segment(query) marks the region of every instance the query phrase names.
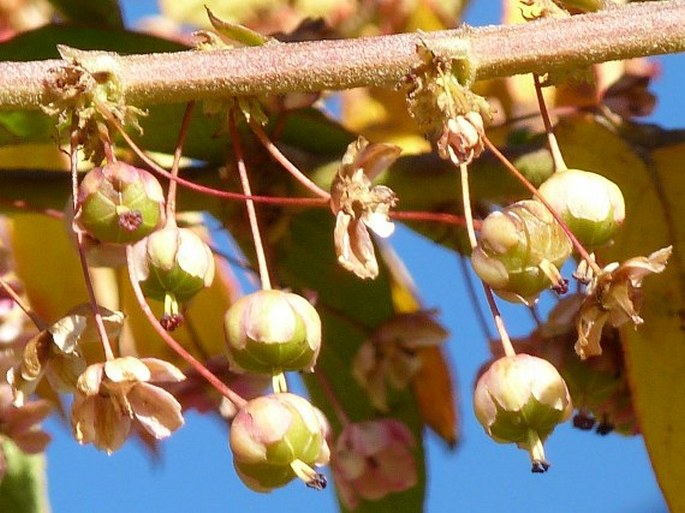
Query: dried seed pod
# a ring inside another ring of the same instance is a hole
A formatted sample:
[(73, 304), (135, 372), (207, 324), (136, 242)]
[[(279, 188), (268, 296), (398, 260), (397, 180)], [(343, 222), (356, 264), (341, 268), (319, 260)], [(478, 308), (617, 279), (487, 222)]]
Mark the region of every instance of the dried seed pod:
[(572, 246), (564, 231), (545, 207), (539, 202), (532, 200), (524, 200), (510, 205), (503, 210), (491, 213), (482, 223), (479, 243), (472, 253), (471, 259), (475, 273), (501, 297), (512, 302), (534, 303), (539, 293), (549, 286), (560, 292), (564, 291), (566, 283), (561, 276), (558, 269), (571, 254)]
[(625, 205), (623, 196), (620, 189), (615, 183), (596, 173), (575, 169), (568, 169), (554, 174), (540, 186), (539, 192), (559, 214), (564, 221), (582, 244), (591, 248), (603, 245), (608, 242), (623, 222), (625, 217)]
[(159, 183), (154, 176), (146, 171), (121, 162), (114, 162), (89, 171), (79, 185), (78, 198), (78, 210), (74, 219), (75, 225), (89, 235), (102, 242), (120, 244), (137, 242), (164, 224), (164, 193)]
[(298, 295), (278, 290), (260, 290), (237, 300), (224, 315), (224, 331), (227, 343), (229, 361), (232, 370), (240, 370), (259, 373), (276, 374), (285, 371), (313, 370), (321, 343), (321, 322), (318, 314), (310, 302)]
[(325, 437), (326, 427), (321, 413), (304, 398), (288, 393), (278, 393), (253, 399), (241, 408), (231, 424), (230, 441), (234, 465), (238, 475), (245, 485), (258, 492), (268, 492), (286, 484), (296, 477), (302, 478), (309, 487), (324, 488), (326, 479), (312, 469), (311, 465), (324, 465), (328, 463), (330, 452)]
[(518, 354), (513, 356), (506, 356), (496, 360), (478, 380), (474, 394), (474, 409), (477, 418), (489, 436), (499, 443), (515, 443), (518, 447), (528, 451), (531, 458), (533, 472), (545, 472), (550, 465), (546, 462), (542, 443), (552, 432), (556, 425), (568, 419), (573, 409), (568, 389), (563, 379), (554, 366), (544, 359), (524, 354)]

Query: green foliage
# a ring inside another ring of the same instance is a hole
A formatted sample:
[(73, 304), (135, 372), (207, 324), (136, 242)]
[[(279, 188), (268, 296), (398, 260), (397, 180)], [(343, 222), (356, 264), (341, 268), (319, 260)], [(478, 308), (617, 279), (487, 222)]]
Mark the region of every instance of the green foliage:
[(45, 479), (45, 457), (41, 455), (28, 455), (24, 453), (10, 440), (6, 439), (0, 442), (0, 447), (6, 462), (7, 468), (6, 473), (0, 483), (0, 511), (15, 513), (48, 513)]

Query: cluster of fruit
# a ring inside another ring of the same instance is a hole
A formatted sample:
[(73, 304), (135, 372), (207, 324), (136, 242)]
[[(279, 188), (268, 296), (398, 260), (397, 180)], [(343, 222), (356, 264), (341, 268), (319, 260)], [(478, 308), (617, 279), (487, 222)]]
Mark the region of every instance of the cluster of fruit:
[[(178, 227), (173, 215), (166, 214), (163, 191), (155, 177), (146, 171), (121, 162), (113, 162), (87, 172), (79, 187), (78, 208), (74, 217), (74, 228), (101, 245), (112, 245), (113, 249), (132, 244), (132, 265), (142, 290), (147, 297), (164, 302), (165, 313), (161, 324), (170, 331), (182, 322), (181, 305), (213, 282), (214, 260), (210, 248), (191, 229)], [(284, 485), (298, 475), (313, 487), (324, 487), (325, 479), (310, 466), (328, 463), (329, 451), (325, 437), (326, 424), (321, 413), (306, 400), (278, 389), (274, 394), (251, 400), (240, 408), (232, 423), (230, 442), (238, 475), (252, 490), (265, 491)], [(225, 314), (224, 327), (231, 370), (277, 376), (286, 371), (312, 370), (319, 352), (321, 341), (321, 322), (315, 308), (304, 297), (278, 290), (259, 290), (236, 301)]]
[[(559, 292), (565, 292), (567, 282), (562, 278), (559, 269), (571, 254), (573, 246), (565, 228), (586, 248), (593, 249), (608, 243), (624, 220), (625, 212), (624, 199), (618, 186), (601, 175), (577, 169), (566, 169), (558, 171), (539, 187), (539, 198), (520, 201), (490, 215), (483, 221), (479, 243), (472, 254), (472, 263), (478, 276), (503, 299), (532, 305), (542, 291), (550, 287)], [(478, 380), (475, 391), (474, 406), (477, 418), (491, 437), (498, 442), (515, 444), (530, 453), (533, 472), (545, 472), (549, 466), (545, 459), (542, 444), (557, 424), (568, 419), (573, 409), (567, 385), (555, 367), (545, 359), (525, 354), (509, 354), (495, 361)], [(562, 226), (547, 207), (553, 209), (566, 226)]]

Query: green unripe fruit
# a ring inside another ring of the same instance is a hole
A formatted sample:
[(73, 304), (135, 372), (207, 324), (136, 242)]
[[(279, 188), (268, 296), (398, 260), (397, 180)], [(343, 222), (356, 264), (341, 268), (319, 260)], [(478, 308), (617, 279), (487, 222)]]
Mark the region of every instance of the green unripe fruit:
[(224, 319), (224, 330), (226, 337), (229, 361), (233, 370), (270, 374), (275, 374), (285, 371), (312, 370), (319, 352), (321, 341), (321, 325), (319, 315), (311, 304), (299, 295), (277, 290), (261, 290), (248, 295), (235, 302), (226, 313)]
[[(241, 408), (231, 424), (230, 445), (233, 455), (233, 463), (239, 477), (250, 488), (259, 492), (267, 492), (284, 485), (299, 476), (313, 486), (307, 479), (323, 479), (311, 470), (311, 465), (324, 465), (329, 461), (330, 453), (325, 437), (325, 426), (321, 414), (305, 399), (290, 393), (278, 393), (253, 399)], [(304, 478), (302, 468), (308, 469)]]
[(533, 465), (532, 472), (544, 472), (549, 465), (545, 460), (542, 444), (558, 424), (568, 419), (573, 409), (568, 389), (563, 379), (553, 365), (544, 359), (524, 354), (519, 354), (512, 356), (506, 356), (496, 360), (478, 380), (474, 394), (474, 408), (476, 416), (488, 435), (496, 441), (502, 443), (513, 443), (529, 452)]
[(620, 189), (615, 183), (596, 173), (575, 169), (568, 169), (554, 174), (540, 186), (539, 191), (542, 196), (558, 213), (581, 243), (590, 248), (597, 247), (607, 243), (622, 224), (625, 217), (625, 203)]
[(491, 213), (482, 223), (479, 243), (472, 253), (471, 260), (476, 274), (500, 296), (509, 301), (530, 304), (534, 302), (541, 291), (551, 286), (561, 288), (564, 284), (558, 270), (571, 253), (571, 243), (559, 224), (541, 203), (533, 200), (525, 200), (513, 204), (500, 211)]
[(213, 256), (209, 247), (191, 230), (177, 227), (174, 223), (168, 223), (166, 227), (153, 233), (133, 247), (134, 263), (141, 288), (147, 297), (162, 301), (171, 296), (181, 302), (188, 300), (202, 289), (210, 286), (213, 280), (215, 268)]
[(121, 162), (114, 162), (89, 171), (78, 186), (78, 210), (74, 219), (75, 225), (94, 238), (105, 243), (125, 244), (137, 242), (161, 226), (164, 221), (164, 196), (162, 188), (154, 176), (145, 171)]

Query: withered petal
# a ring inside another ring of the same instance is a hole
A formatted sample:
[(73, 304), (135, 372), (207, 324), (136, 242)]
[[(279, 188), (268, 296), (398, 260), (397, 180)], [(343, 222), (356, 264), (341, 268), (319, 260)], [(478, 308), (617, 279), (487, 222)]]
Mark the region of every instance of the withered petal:
[(179, 382), (185, 380), (186, 378), (182, 371), (172, 364), (163, 360), (155, 358), (142, 358), (141, 360), (148, 368), (150, 372), (150, 382)]
[(128, 356), (107, 360), (104, 364), (104, 373), (109, 380), (115, 383), (132, 382), (145, 382), (150, 380), (151, 376), (151, 370), (139, 358)]
[(134, 416), (151, 435), (157, 439), (165, 438), (184, 424), (181, 407), (177, 400), (167, 391), (159, 387), (145, 383), (139, 383), (130, 390), (128, 398)]

